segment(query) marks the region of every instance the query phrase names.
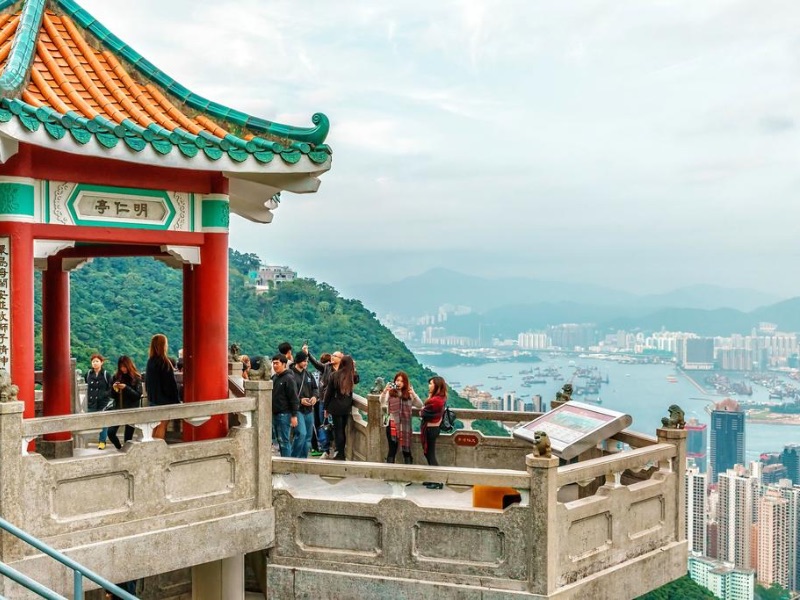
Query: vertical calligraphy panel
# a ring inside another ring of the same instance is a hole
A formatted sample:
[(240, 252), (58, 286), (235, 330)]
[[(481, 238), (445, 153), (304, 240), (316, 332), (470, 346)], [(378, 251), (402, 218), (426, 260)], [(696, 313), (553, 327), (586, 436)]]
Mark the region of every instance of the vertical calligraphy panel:
[(11, 301), (10, 297), (11, 283), (11, 271), (10, 267), (11, 263), (11, 249), (10, 238), (7, 236), (0, 236), (0, 367), (11, 373)]

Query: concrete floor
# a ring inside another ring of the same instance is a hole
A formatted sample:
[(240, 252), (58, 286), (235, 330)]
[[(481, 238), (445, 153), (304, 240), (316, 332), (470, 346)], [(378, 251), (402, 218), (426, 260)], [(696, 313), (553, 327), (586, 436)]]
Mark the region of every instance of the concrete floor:
[[(273, 475), (273, 489), (286, 489), (293, 497), (302, 498), (377, 503), (384, 498), (397, 497), (410, 499), (420, 506), (454, 508), (472, 508), (472, 486), (446, 486), (440, 490), (431, 490), (420, 484), (389, 483), (385, 481), (355, 477), (333, 480), (326, 480), (316, 475), (290, 474), (288, 475)], [(522, 491), (522, 505), (527, 505), (529, 501), (529, 493)]]

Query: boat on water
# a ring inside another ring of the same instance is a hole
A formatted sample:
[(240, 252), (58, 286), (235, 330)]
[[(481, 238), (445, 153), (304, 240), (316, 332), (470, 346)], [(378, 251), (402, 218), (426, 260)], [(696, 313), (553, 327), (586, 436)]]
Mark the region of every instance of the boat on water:
[(584, 402), (596, 404), (602, 404), (602, 400), (600, 396), (599, 395), (595, 398), (587, 397), (582, 400)]
[(667, 382), (672, 383), (677, 383), (678, 381), (677, 377), (672, 375), (670, 375), (666, 377)]
[(493, 390), (501, 390), (502, 388), (502, 386), (494, 386), (489, 389)]

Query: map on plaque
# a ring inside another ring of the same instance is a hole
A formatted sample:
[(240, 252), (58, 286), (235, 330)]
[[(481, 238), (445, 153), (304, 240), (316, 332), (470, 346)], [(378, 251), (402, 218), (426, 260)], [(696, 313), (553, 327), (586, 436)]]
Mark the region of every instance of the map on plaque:
[(513, 431), (513, 436), (534, 443), (534, 432), (545, 431), (549, 437), (553, 453), (563, 459), (568, 460), (614, 435), (631, 425), (632, 417), (627, 414), (574, 401), (569, 401), (532, 421), (522, 425)]

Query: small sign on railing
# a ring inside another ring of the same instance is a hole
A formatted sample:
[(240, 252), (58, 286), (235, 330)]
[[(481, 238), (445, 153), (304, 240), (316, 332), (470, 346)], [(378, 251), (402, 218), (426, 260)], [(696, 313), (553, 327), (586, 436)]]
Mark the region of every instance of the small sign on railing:
[(480, 438), (477, 434), (471, 433), (460, 432), (456, 433), (453, 439), (455, 444), (458, 446), (470, 447), (474, 447), (478, 446), (480, 442)]

